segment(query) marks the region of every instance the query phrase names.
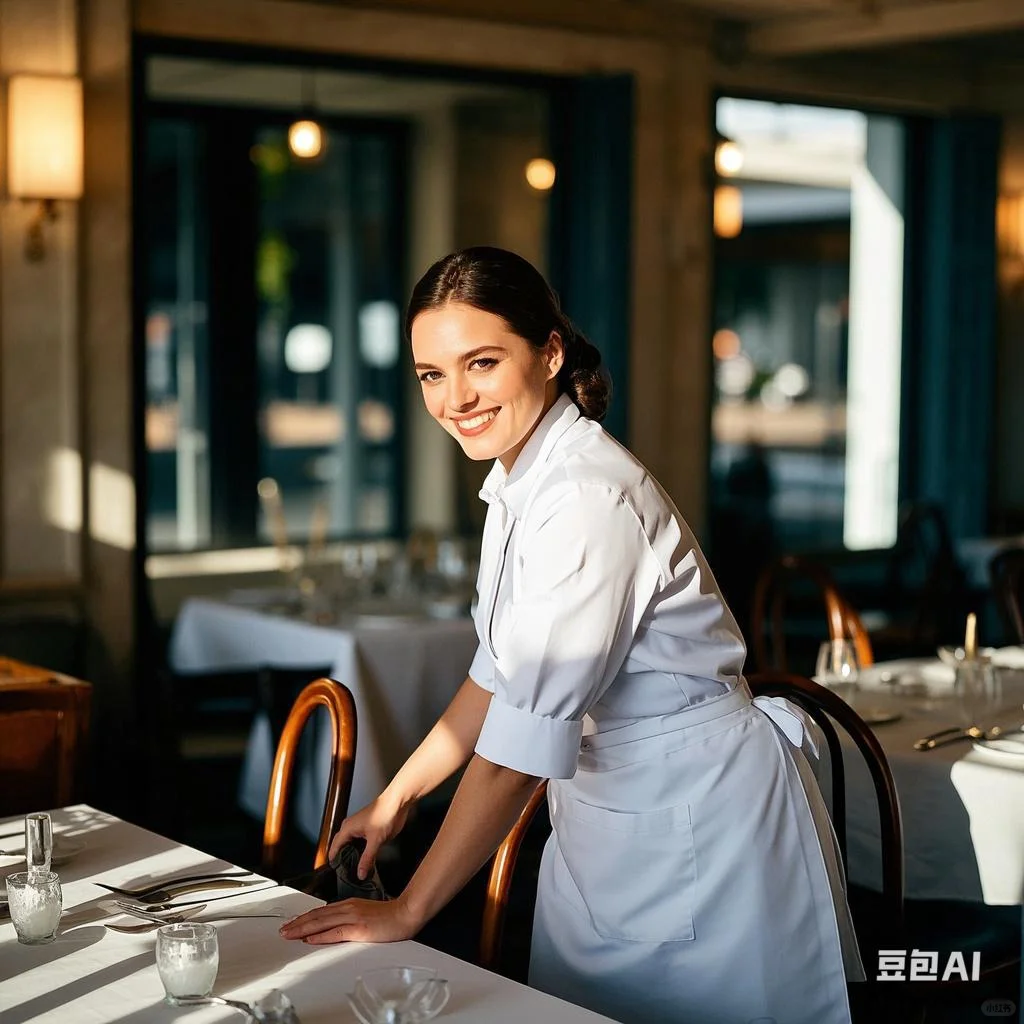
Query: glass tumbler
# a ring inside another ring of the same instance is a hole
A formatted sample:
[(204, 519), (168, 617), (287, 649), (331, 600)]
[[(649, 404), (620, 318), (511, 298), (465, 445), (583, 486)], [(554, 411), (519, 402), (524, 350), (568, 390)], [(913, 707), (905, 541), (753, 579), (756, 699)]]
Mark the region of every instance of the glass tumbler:
[(213, 925), (198, 923), (179, 923), (161, 926), (157, 931), (156, 946), (156, 966), (165, 990), (165, 1002), (175, 1006), (180, 998), (205, 998), (211, 995), (219, 968), (219, 948), (217, 931)]
[(838, 691), (850, 691), (855, 690), (859, 674), (859, 665), (855, 645), (849, 640), (837, 640), (824, 642), (819, 649), (816, 666), (815, 678), (820, 684)]
[(62, 911), (62, 892), (59, 877), (55, 872), (48, 871), (31, 875), (27, 872), (14, 873), (7, 877), (9, 911), (19, 942), (29, 945), (39, 945), (52, 942), (55, 938)]
[(993, 666), (987, 659), (964, 659), (958, 663), (955, 670), (954, 693), (959, 711), (961, 722), (965, 727), (976, 726), (988, 727), (987, 717), (999, 708), (1001, 694), (1000, 679)]

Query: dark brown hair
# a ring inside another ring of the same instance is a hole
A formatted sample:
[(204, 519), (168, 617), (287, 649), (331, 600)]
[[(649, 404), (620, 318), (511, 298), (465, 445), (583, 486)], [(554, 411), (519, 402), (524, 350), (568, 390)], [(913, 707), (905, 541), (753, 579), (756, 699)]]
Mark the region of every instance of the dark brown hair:
[(557, 378), (560, 390), (571, 398), (586, 418), (600, 421), (606, 413), (611, 391), (610, 382), (601, 364), (601, 353), (574, 326), (561, 309), (558, 297), (538, 271), (526, 260), (517, 254), (495, 247), (477, 246), (452, 253), (433, 264), (414, 287), (406, 315), (406, 335), (410, 338), (413, 322), (421, 312), (442, 308), (452, 302), (462, 303), (501, 318), (513, 332), (538, 349), (544, 349), (554, 331), (560, 336), (564, 350), (564, 361)]

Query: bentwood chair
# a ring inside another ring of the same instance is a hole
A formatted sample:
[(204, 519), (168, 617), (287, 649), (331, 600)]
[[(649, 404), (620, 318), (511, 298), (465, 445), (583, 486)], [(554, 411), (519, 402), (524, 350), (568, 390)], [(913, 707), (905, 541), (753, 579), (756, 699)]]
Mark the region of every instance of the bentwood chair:
[(848, 703), (835, 692), (801, 675), (780, 671), (767, 671), (746, 676), (753, 696), (783, 696), (803, 708), (821, 729), (827, 746), (831, 775), (831, 815), (844, 873), (848, 875), (846, 828), (846, 788), (843, 752), (836, 726), (840, 726), (854, 743), (869, 769), (878, 807), (882, 860), (882, 890), (880, 898), (871, 893), (849, 893), (851, 909), (868, 983), (848, 986), (855, 1021), (871, 1020), (873, 1024), (911, 1024), (922, 1019), (920, 1008), (901, 991), (875, 981), (879, 949), (898, 949), (905, 940), (904, 867), (902, 820), (898, 796), (887, 757), (871, 729)]
[(478, 964), (487, 969), (500, 973), (502, 947), (514, 871), (517, 859), (532, 822), (546, 799), (547, 781), (542, 781), (533, 792), (526, 806), (495, 854), (488, 879), (478, 952)]
[(283, 836), (300, 738), (310, 717), (318, 707), (326, 708), (331, 720), (332, 749), (331, 768), (325, 804), (313, 867), (317, 870), (327, 864), (329, 843), (347, 814), (351, 790), (353, 766), (357, 739), (357, 725), (354, 701), (348, 688), (336, 680), (321, 677), (305, 686), (296, 699), (287, 718), (278, 744), (271, 777), (264, 828), (262, 861), (265, 872), (275, 878), (280, 871), (283, 855)]
[(786, 617), (787, 597), (792, 597), (800, 588), (814, 592), (816, 609), (819, 601), (823, 601), (829, 640), (852, 640), (861, 667), (872, 665), (874, 661), (871, 641), (858, 613), (841, 593), (825, 567), (811, 560), (793, 555), (785, 555), (768, 564), (759, 575), (754, 592), (751, 626), (754, 661), (758, 671), (776, 670), (786, 672), (790, 667), (787, 651), (787, 632)]
[[(746, 677), (753, 695), (783, 696), (802, 706), (822, 729), (828, 746), (832, 776), (832, 819), (845, 870), (847, 866), (845, 798), (845, 776), (842, 751), (834, 722), (843, 727), (867, 763), (878, 802), (882, 860), (882, 895), (852, 887), (849, 894), (868, 984), (851, 986), (855, 1020), (870, 1020), (871, 1024), (908, 1024), (930, 1020), (933, 1011), (940, 1011), (961, 1002), (972, 1011), (984, 1002), (983, 990), (993, 997), (1014, 989), (1013, 978), (1020, 965), (1020, 920), (1018, 907), (993, 907), (956, 900), (905, 900), (902, 819), (894, 780), (884, 753), (872, 730), (840, 696), (810, 680), (790, 673), (766, 672)], [(909, 982), (899, 985), (875, 980), (879, 965), (878, 954), (881, 949), (903, 951), (908, 958), (914, 950), (942, 951), (945, 957), (952, 951), (984, 950), (980, 982)], [(948, 1020), (975, 1019), (972, 1015)]]
[(1024, 612), (1021, 607), (1024, 603), (1024, 548), (1008, 548), (996, 553), (989, 562), (989, 576), (994, 597), (1007, 632), (1007, 637), (1011, 643), (1024, 645)]
[(902, 818), (895, 784), (887, 758), (874, 732), (845, 700), (835, 692), (801, 675), (779, 671), (767, 671), (746, 676), (753, 696), (782, 696), (801, 706), (821, 729), (828, 748), (832, 781), (831, 812), (844, 870), (847, 871), (846, 812), (846, 789), (843, 753), (835, 723), (842, 727), (856, 746), (868, 767), (877, 800), (880, 825), (882, 860), (882, 905), (887, 927), (896, 934), (901, 929), (904, 915), (904, 868)]

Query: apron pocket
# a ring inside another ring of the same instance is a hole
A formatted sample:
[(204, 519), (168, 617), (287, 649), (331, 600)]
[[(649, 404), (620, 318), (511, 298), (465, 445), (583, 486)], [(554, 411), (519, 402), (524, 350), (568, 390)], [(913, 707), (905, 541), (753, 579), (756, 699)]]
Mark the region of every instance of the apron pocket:
[(696, 874), (694, 844), (688, 804), (646, 812), (615, 811), (564, 798), (556, 822), (558, 845), (569, 874), (585, 904), (598, 935), (613, 939), (647, 942), (694, 940), (693, 901)]

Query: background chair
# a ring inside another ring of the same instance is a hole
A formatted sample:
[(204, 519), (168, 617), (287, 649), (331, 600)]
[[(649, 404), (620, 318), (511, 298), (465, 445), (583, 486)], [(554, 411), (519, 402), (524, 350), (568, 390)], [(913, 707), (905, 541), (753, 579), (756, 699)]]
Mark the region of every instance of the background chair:
[(966, 578), (956, 556), (944, 510), (936, 502), (914, 501), (903, 504), (899, 514), (896, 541), (888, 558), (885, 603), (890, 619), (888, 624), (872, 632), (872, 641), (876, 651), (885, 659), (921, 655), (933, 655), (937, 645), (962, 642), (966, 615), (969, 610)]
[[(993, 907), (954, 900), (905, 900), (904, 895), (902, 826), (898, 799), (888, 762), (873, 732), (840, 696), (808, 679), (786, 673), (768, 672), (747, 677), (752, 693), (787, 697), (802, 706), (824, 730), (832, 768), (832, 818), (846, 868), (845, 778), (842, 750), (831, 718), (845, 729), (867, 762), (878, 801), (881, 839), (883, 888), (881, 895), (853, 886), (847, 888), (869, 984), (851, 986), (851, 999), (855, 1004), (855, 1020), (870, 1020), (874, 1024), (975, 1019), (962, 1013), (976, 1011), (987, 997), (1017, 999), (1015, 977), (1020, 965), (1020, 907)], [(875, 982), (879, 949), (938, 951), (942, 952), (983, 950), (982, 982)], [(952, 1005), (958, 1008), (950, 1018), (942, 1015)]]
[(238, 805), (238, 789), (255, 721), (262, 713), (270, 724), (271, 750), (276, 749), (289, 711), (301, 688), (312, 680), (329, 675), (330, 667), (313, 665), (304, 668), (263, 666), (206, 673), (161, 672), (161, 693), (148, 718), (155, 723), (151, 767), (154, 795), (149, 826), (236, 863), (252, 866), (260, 846), (262, 825), (248, 816)]
[(1024, 644), (1024, 565), (1024, 548), (1007, 548), (995, 554), (989, 562), (989, 576), (995, 601), (1007, 632), (1007, 637), (1012, 644)]
[(284, 858), (283, 837), (288, 801), (300, 738), (308, 720), (317, 707), (324, 707), (330, 716), (332, 731), (332, 760), (323, 817), (313, 865), (315, 870), (326, 864), (329, 844), (348, 811), (357, 738), (357, 726), (355, 706), (350, 691), (341, 682), (322, 677), (305, 686), (296, 699), (286, 720), (277, 749), (270, 783), (263, 837), (262, 863), (265, 873), (279, 878)]
[(786, 697), (801, 706), (814, 720), (824, 734), (829, 754), (832, 781), (831, 814), (844, 869), (848, 868), (846, 834), (846, 796), (843, 751), (834, 723), (838, 723), (850, 737), (863, 757), (870, 772), (879, 810), (882, 857), (882, 909), (886, 929), (894, 934), (900, 932), (904, 916), (904, 870), (902, 820), (896, 787), (885, 753), (871, 729), (845, 700), (833, 691), (797, 674), (769, 670), (748, 676), (747, 681), (753, 695)]
[(820, 627), (822, 611), (830, 641), (849, 640), (853, 642), (861, 668), (874, 664), (872, 643), (858, 614), (839, 590), (827, 569), (822, 564), (789, 553), (771, 562), (760, 573), (755, 587), (751, 621), (751, 634), (755, 664), (758, 671), (776, 670), (785, 672), (790, 669), (790, 647), (798, 647), (809, 672), (823, 636)]
[(82, 797), (85, 779), (92, 692), (90, 684), (5, 660), (6, 667), (17, 666), (23, 672), (20, 680), (16, 671), (0, 677), (0, 815), (8, 816), (68, 805)]

